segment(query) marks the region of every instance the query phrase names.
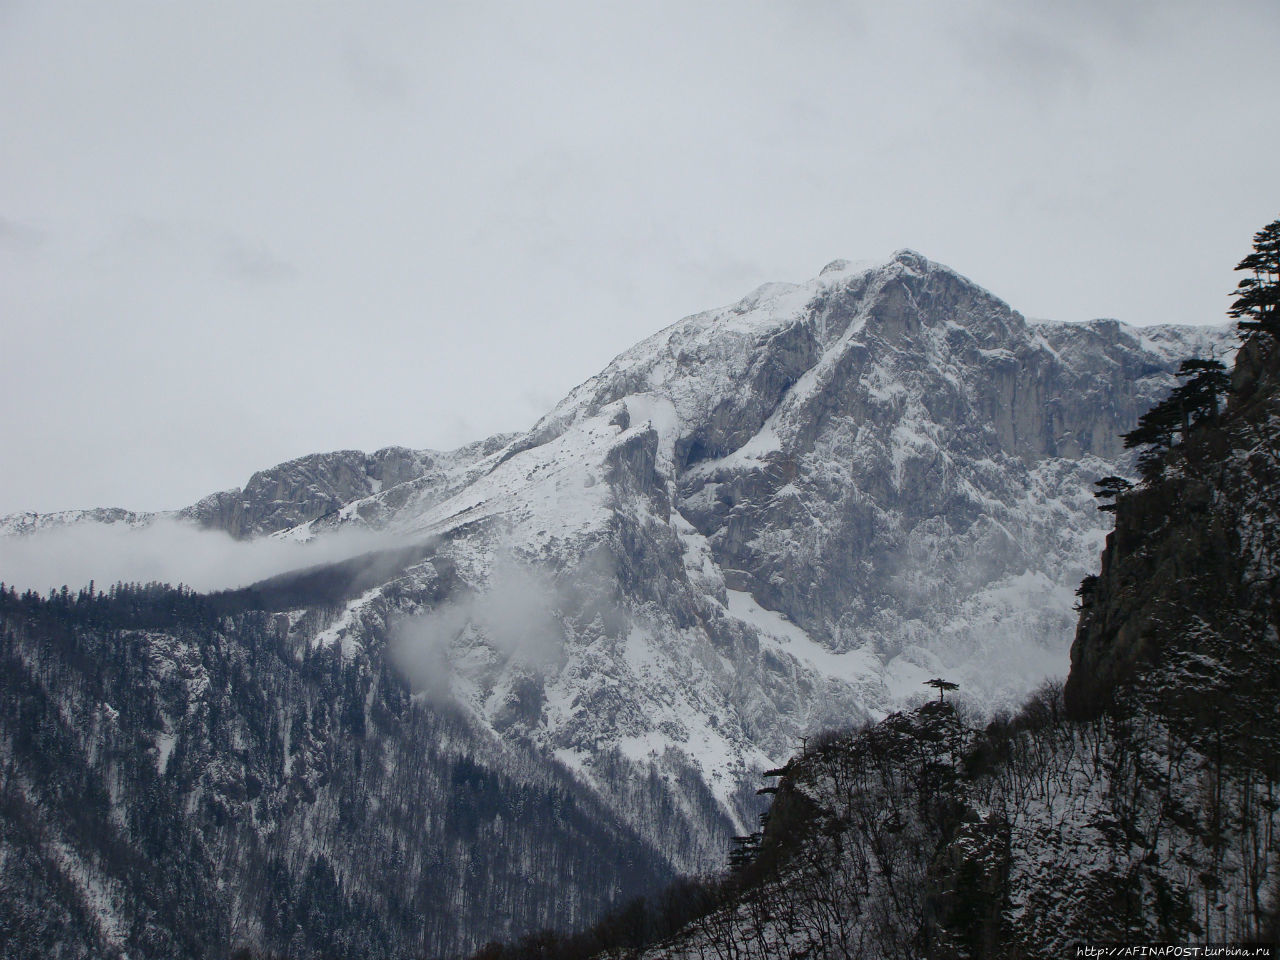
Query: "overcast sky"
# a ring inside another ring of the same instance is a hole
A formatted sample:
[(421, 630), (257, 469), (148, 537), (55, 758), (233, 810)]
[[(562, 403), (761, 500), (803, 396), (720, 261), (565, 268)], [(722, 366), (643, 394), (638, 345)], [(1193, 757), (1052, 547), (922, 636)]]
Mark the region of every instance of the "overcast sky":
[(192, 2), (116, 3), (0, 0), (0, 451), (0, 513), (104, 505), (168, 509), (246, 480), (252, 470), (316, 450), (395, 444), (447, 448), (502, 430), (522, 429), (628, 345), (687, 314), (734, 300), (766, 280), (806, 280), (833, 258), (880, 258), (906, 245), (959, 269), (1030, 316), (1076, 321), (1110, 315), (1136, 324), (1220, 322), (1252, 233), (1280, 213), (1280, 3), (1183, 2), (692, 3)]

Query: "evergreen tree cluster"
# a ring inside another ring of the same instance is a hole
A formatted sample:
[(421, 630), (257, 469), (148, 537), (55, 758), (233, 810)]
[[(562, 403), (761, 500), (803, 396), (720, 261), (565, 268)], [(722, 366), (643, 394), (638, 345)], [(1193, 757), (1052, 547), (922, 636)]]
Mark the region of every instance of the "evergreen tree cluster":
[[(1138, 473), (1145, 484), (1160, 480), (1176, 447), (1188, 443), (1195, 431), (1203, 427), (1216, 428), (1220, 425), (1224, 400), (1231, 390), (1231, 378), (1224, 364), (1216, 358), (1190, 358), (1182, 362), (1177, 375), (1181, 381), (1166, 397), (1141, 416), (1135, 428), (1122, 436), (1124, 449), (1138, 449)], [(1249, 274), (1238, 283), (1229, 316), (1237, 320), (1241, 336), (1265, 347), (1280, 338), (1280, 218), (1254, 235), (1253, 251), (1234, 268)], [(1130, 489), (1122, 478), (1111, 476), (1099, 481), (1096, 495), (1103, 501), (1098, 509), (1114, 512), (1117, 499)]]
[(592, 794), (547, 761), (493, 744), (457, 712), (414, 701), (405, 680), (375, 651), (354, 656), (306, 641), (333, 613), (315, 609), (280, 613), (253, 608), (248, 594), (202, 596), (187, 589), (154, 583), (38, 594), (0, 588), (0, 930), (0, 958), (57, 955), (61, 957), (224, 958), (233, 952), (294, 958), (444, 956), (472, 949), (499, 916), (501, 937), (549, 926), (590, 924), (613, 903), (661, 886), (671, 870)]
[[(1230, 388), (1230, 378), (1223, 363), (1215, 359), (1192, 358), (1182, 362), (1177, 375), (1182, 382), (1172, 390), (1168, 396), (1141, 416), (1136, 427), (1122, 436), (1125, 449), (1139, 448), (1138, 467), (1140, 474), (1148, 483), (1158, 478), (1164, 469), (1168, 454), (1178, 439), (1187, 443), (1194, 429), (1204, 426), (1216, 427), (1219, 421), (1221, 400)], [(1104, 482), (1112, 482), (1114, 490), (1114, 478), (1105, 478)]]
[(1239, 282), (1229, 315), (1237, 320), (1242, 335), (1263, 334), (1274, 340), (1280, 339), (1280, 218), (1268, 224), (1254, 236), (1253, 251), (1237, 265), (1236, 270), (1250, 274)]

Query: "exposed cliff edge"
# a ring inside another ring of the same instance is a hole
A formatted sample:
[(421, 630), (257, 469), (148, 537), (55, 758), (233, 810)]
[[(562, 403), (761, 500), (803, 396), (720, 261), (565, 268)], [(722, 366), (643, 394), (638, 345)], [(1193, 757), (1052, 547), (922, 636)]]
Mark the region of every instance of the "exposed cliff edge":
[[(938, 699), (856, 730), (819, 737), (770, 776), (773, 801), (761, 831), (740, 838), (731, 874), (683, 893), (678, 904), (657, 898), (553, 946), (553, 955), (574, 959), (629, 948), (650, 960), (703, 957), (1011, 958), (1065, 956), (1087, 943), (1276, 944), (1280, 941), (1280, 710), (1280, 350), (1260, 333), (1238, 355), (1226, 410), (1211, 406), (1198, 427), (1184, 419), (1180, 442), (1168, 441), (1144, 483), (1120, 494), (1100, 574), (1085, 581), (1067, 691), (1047, 685), (1015, 713), (975, 727), (951, 701)], [(487, 960), (520, 960), (537, 955), (532, 940), (488, 951)]]
[[(1066, 686), (1067, 705), (1077, 715), (1088, 715), (1120, 698), (1137, 697), (1177, 723), (1184, 737), (1207, 729), (1222, 733), (1220, 719), (1228, 714), (1249, 722), (1229, 736), (1269, 742), (1272, 755), (1280, 755), (1280, 726), (1272, 698), (1280, 688), (1280, 393), (1280, 359), (1270, 338), (1253, 337), (1240, 352), (1232, 375), (1233, 389), (1220, 426), (1194, 429), (1166, 455), (1160, 476), (1121, 497), (1098, 577), (1083, 585), (1080, 623), (1072, 650), (1072, 670)], [(1167, 702), (1155, 702), (1168, 691)]]

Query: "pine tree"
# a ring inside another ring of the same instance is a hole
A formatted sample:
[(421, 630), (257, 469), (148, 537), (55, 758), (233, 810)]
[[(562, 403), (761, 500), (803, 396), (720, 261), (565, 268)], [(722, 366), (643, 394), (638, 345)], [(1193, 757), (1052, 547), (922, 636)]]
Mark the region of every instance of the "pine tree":
[[(1174, 388), (1166, 398), (1155, 405), (1140, 417), (1136, 428), (1122, 435), (1124, 449), (1143, 448), (1138, 458), (1138, 470), (1144, 481), (1153, 482), (1163, 471), (1166, 452), (1172, 448), (1178, 435), (1184, 443), (1193, 427), (1203, 422), (1217, 424), (1221, 397), (1230, 390), (1230, 377), (1221, 361), (1214, 359), (1192, 358), (1182, 362), (1177, 375), (1183, 382)], [(1108, 477), (1098, 483), (1099, 491), (1094, 495), (1100, 498), (1112, 498), (1124, 490), (1102, 485), (1120, 478)], [(1104, 504), (1098, 509), (1113, 510), (1115, 506)]]
[(1183, 414), (1183, 437), (1192, 425), (1206, 420), (1212, 424), (1217, 425), (1220, 398), (1230, 390), (1230, 377), (1223, 362), (1215, 359), (1191, 358), (1181, 363), (1177, 376), (1185, 381), (1171, 393), (1171, 399), (1175, 399)]
[(925, 681), (923, 685), (931, 686), (939, 690), (940, 700), (945, 699), (945, 692), (958, 689), (959, 684), (940, 678), (934, 678), (927, 681)]
[(1136, 427), (1122, 436), (1124, 449), (1146, 447), (1138, 456), (1138, 470), (1144, 481), (1149, 483), (1159, 478), (1163, 470), (1165, 453), (1172, 447), (1175, 434), (1181, 425), (1181, 410), (1172, 402), (1170, 397), (1153, 407), (1141, 416)]
[(1236, 267), (1236, 271), (1250, 271), (1251, 275), (1241, 280), (1235, 291), (1236, 298), (1228, 315), (1238, 320), (1238, 328), (1243, 336), (1258, 332), (1280, 339), (1280, 219), (1276, 219), (1255, 234), (1252, 254), (1244, 258)]
[(1111, 475), (1101, 479), (1094, 484), (1095, 488), (1094, 496), (1100, 500), (1098, 510), (1106, 512), (1115, 512), (1117, 508), (1115, 501), (1119, 496), (1133, 487), (1132, 483), (1126, 479), (1115, 475)]

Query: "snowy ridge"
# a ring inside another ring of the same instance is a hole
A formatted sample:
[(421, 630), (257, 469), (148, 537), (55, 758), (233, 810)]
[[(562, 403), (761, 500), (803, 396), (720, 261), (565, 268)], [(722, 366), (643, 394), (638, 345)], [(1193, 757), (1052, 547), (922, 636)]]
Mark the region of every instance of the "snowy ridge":
[[(1066, 673), (1075, 585), (1094, 564), (1105, 526), (1088, 489), (1094, 479), (1122, 468), (1117, 437), (1170, 384), (1177, 361), (1187, 354), (1229, 350), (1226, 330), (1151, 327), (1139, 333), (1112, 321), (1073, 325), (1028, 322), (987, 290), (910, 250), (880, 264), (833, 263), (806, 284), (766, 284), (732, 305), (687, 317), (635, 346), (574, 390), (523, 436), (494, 438), (449, 455), (404, 451), (291, 462), (257, 484), (275, 506), (231, 509), (241, 492), (204, 509), (247, 531), (308, 540), (351, 526), (439, 543), (437, 556), (456, 569), (466, 598), (451, 606), (399, 600), (393, 610), (374, 591), (312, 638), (353, 658), (382, 656), (365, 634), (365, 608), (402, 624), (419, 656), (448, 681), (422, 693), (457, 703), (497, 738), (527, 743), (568, 765), (684, 869), (705, 869), (721, 859), (725, 826), (752, 822), (756, 772), (789, 756), (802, 734), (883, 716), (920, 691), (921, 680), (946, 673), (983, 707), (1015, 702), (1045, 675)], [(651, 775), (664, 785), (668, 814), (635, 800), (633, 783)], [(684, 819), (679, 848), (653, 830), (658, 815)], [(540, 605), (513, 601), (537, 583)], [(306, 509), (288, 505), (296, 490)]]
[(46, 513), (24, 512), (0, 516), (0, 537), (26, 536), (79, 524), (94, 524), (111, 527), (142, 527), (159, 518), (175, 516), (173, 512), (157, 513), (139, 513), (117, 508), (96, 508), (85, 510), (69, 510)]
[[(626, 352), (571, 393), (531, 430), (471, 466), (474, 480), (449, 497), (386, 511), (380, 493), (342, 508), (343, 520), (379, 515), (390, 532), (444, 537), (444, 551), (479, 589), (503, 557), (549, 572), (560, 590), (561, 659), (531, 677), (505, 653), (478, 655), (485, 631), (471, 631), (451, 650), (456, 690), (483, 721), (502, 727), (520, 699), (518, 730), (592, 780), (596, 759), (613, 751), (630, 762), (658, 766), (682, 754), (739, 824), (750, 815), (736, 795), (753, 772), (786, 756), (805, 730), (886, 714), (938, 672), (952, 673), (980, 703), (1013, 703), (1045, 675), (1065, 673), (1075, 585), (1094, 563), (1105, 526), (1088, 489), (1093, 479), (1116, 470), (1117, 434), (1166, 386), (1181, 356), (1227, 345), (1223, 331), (1166, 328), (1134, 334), (1121, 324), (1029, 324), (1003, 302), (948, 269), (904, 250), (883, 265), (837, 265), (806, 284), (766, 284), (733, 305), (685, 318)], [(1126, 367), (1144, 370), (1136, 388), (1121, 381)]]

